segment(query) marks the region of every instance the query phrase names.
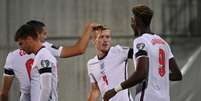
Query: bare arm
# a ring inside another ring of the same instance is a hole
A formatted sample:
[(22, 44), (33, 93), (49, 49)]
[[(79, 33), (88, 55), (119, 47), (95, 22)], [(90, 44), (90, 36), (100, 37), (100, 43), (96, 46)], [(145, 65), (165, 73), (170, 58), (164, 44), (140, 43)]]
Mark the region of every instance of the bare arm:
[(136, 70), (128, 79), (121, 83), (122, 88), (125, 89), (132, 87), (138, 83), (142, 81), (147, 77), (148, 73), (149, 61), (148, 57), (141, 57), (137, 59)]
[(63, 49), (62, 49), (60, 57), (65, 58), (79, 55), (83, 54), (85, 51), (89, 42), (90, 36), (90, 32), (91, 34), (93, 27), (97, 24), (93, 23), (87, 23), (85, 27), (82, 35), (79, 41), (76, 41), (78, 42), (74, 45), (69, 47), (63, 47)]
[(181, 71), (180, 71), (178, 66), (174, 58), (171, 58), (169, 61), (170, 74), (169, 77), (171, 78), (168, 78), (172, 81), (177, 81), (182, 80), (182, 76)]
[(0, 97), (1, 101), (8, 101), (9, 93), (10, 89), (12, 85), (12, 83), (14, 76), (5, 76), (4, 74), (3, 78), (3, 82), (0, 94)]
[(147, 78), (148, 72), (149, 62), (149, 58), (147, 57), (140, 57), (137, 59), (136, 70), (126, 81), (125, 81), (120, 84), (120, 86), (118, 86), (108, 91), (104, 94), (104, 101), (109, 101), (109, 99), (116, 95), (117, 92), (122, 90), (125, 89), (135, 86), (136, 84), (142, 81), (146, 78)]
[(98, 86), (97, 83), (91, 83), (90, 94), (89, 92), (88, 100), (86, 101), (96, 101), (100, 94), (100, 91)]

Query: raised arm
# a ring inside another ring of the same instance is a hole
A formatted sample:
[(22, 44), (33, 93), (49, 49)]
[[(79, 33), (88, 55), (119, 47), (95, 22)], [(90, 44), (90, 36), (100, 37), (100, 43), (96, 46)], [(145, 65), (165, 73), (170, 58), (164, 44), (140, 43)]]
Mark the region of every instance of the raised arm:
[(75, 42), (77, 43), (72, 46), (67, 47), (63, 47), (63, 49), (62, 49), (60, 57), (65, 58), (75, 56), (80, 55), (84, 53), (85, 53), (85, 51), (89, 42), (90, 36), (91, 33), (94, 26), (96, 26), (96, 24), (94, 23), (87, 23), (85, 26), (83, 33), (79, 41)]

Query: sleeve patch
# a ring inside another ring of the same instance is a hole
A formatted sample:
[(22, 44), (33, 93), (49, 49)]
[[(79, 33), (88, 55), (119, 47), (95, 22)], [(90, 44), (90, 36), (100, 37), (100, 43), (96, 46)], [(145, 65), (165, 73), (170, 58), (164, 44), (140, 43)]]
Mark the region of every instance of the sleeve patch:
[(41, 66), (44, 68), (46, 68), (50, 67), (50, 61), (48, 60), (41, 60)]
[(4, 69), (4, 73), (8, 75), (14, 75), (14, 71), (11, 69)]
[(143, 43), (138, 43), (136, 46), (137, 49), (139, 50), (143, 50), (145, 46), (145, 44)]

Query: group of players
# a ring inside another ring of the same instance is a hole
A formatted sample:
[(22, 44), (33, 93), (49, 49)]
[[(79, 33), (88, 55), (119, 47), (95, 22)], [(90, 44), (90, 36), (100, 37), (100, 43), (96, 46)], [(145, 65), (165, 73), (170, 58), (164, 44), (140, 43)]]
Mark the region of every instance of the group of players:
[[(57, 58), (66, 58), (79, 55), (84, 53), (91, 37), (96, 50), (96, 56), (88, 61), (87, 65), (88, 73), (90, 80), (90, 87), (88, 101), (97, 101), (99, 96), (101, 95), (101, 99), (105, 101), (170, 101), (169, 88), (169, 80), (174, 81), (182, 80), (182, 75), (179, 69), (169, 46), (167, 42), (150, 30), (150, 25), (153, 14), (153, 11), (148, 7), (144, 5), (138, 5), (133, 7), (132, 11), (133, 15), (131, 18), (131, 26), (135, 34), (134, 33), (135, 38), (133, 42), (133, 48), (124, 47), (119, 45), (111, 46), (112, 41), (111, 36), (111, 29), (105, 26), (99, 25), (95, 23), (87, 23), (80, 40), (75, 45), (68, 47), (57, 47), (50, 43), (45, 41), (47, 34), (47, 29), (44, 23), (33, 20), (28, 22), (20, 27), (15, 34), (15, 40), (21, 48), (8, 54), (4, 68), (3, 83), (0, 93), (1, 101), (8, 101), (8, 97), (10, 88), (14, 77), (18, 78), (20, 85), (20, 93), (21, 91), (20, 101), (58, 101), (57, 86), (58, 81), (57, 66)], [(135, 70), (132, 75), (128, 78), (127, 69), (128, 65), (127, 63), (128, 59), (133, 59)], [(128, 89), (129, 88), (134, 86), (137, 85), (135, 98), (133, 99)]]

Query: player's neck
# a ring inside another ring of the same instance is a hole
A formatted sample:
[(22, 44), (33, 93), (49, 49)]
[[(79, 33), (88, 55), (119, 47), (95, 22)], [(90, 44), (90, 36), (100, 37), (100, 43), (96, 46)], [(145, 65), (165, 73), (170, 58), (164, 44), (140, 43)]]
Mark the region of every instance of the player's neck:
[(36, 42), (38, 43), (34, 43), (36, 44), (32, 47), (35, 47), (33, 49), (33, 53), (36, 55), (40, 50), (40, 49), (44, 48), (43, 47), (41, 42)]
[(143, 35), (145, 33), (152, 34), (150, 27), (143, 27), (138, 30), (138, 32), (141, 34), (139, 35)]
[(105, 52), (99, 51), (97, 51), (97, 55), (99, 60), (104, 59), (107, 55), (109, 51)]

